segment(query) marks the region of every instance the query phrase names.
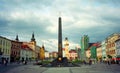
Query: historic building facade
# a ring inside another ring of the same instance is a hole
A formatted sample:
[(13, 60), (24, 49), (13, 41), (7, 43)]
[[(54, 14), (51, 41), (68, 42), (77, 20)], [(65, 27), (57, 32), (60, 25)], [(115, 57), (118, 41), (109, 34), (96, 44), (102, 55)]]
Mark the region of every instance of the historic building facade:
[(20, 59), (20, 53), (21, 47), (23, 42), (19, 42), (19, 41), (12, 40), (11, 43), (12, 43), (11, 50), (11, 62), (19, 61)]
[(50, 53), (49, 52), (45, 50), (45, 58), (46, 60), (50, 59)]
[(97, 59), (99, 62), (102, 61), (102, 48), (100, 44), (96, 49), (97, 55)]
[(2, 63), (4, 59), (8, 60), (8, 62), (10, 62), (10, 58), (11, 50), (11, 40), (8, 39), (4, 37), (0, 36), (0, 62)]
[(91, 56), (91, 52), (89, 47), (86, 51), (86, 56), (88, 61), (89, 60)]
[(119, 39), (115, 41), (116, 49), (116, 57), (120, 58), (120, 37)]
[(105, 61), (106, 61), (107, 56), (106, 53), (106, 41), (105, 40), (101, 42), (102, 54), (102, 60)]
[(37, 59), (38, 55), (36, 55), (37, 51), (36, 53), (36, 41), (34, 36), (34, 32), (32, 35), (31, 41), (29, 42), (23, 42), (23, 45), (28, 45), (28, 47), (32, 49), (32, 60), (33, 60)]
[(70, 56), (70, 60), (76, 60), (78, 58), (78, 54), (77, 54), (76, 50), (71, 49), (69, 52)]
[(92, 46), (90, 48), (90, 52), (91, 54), (90, 59), (94, 61), (92, 62), (96, 62), (97, 60), (97, 47), (101, 44), (97, 42), (97, 43), (92, 44)]
[(33, 50), (29, 47), (27, 46), (29, 45), (23, 45), (22, 43), (22, 46), (20, 50), (20, 61), (26, 61), (24, 60), (29, 61), (33, 60), (32, 59), (32, 54)]
[(115, 41), (119, 39), (120, 38), (120, 34), (114, 34), (110, 35), (110, 36), (106, 38), (106, 44), (107, 42), (106, 47), (106, 52), (107, 56), (112, 58), (116, 58), (116, 50)]

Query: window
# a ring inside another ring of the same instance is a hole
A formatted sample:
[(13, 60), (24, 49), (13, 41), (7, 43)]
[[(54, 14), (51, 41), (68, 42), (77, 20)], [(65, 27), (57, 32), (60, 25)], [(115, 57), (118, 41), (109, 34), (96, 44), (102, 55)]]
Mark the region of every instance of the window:
[(3, 45), (5, 45), (5, 40), (3, 40)]

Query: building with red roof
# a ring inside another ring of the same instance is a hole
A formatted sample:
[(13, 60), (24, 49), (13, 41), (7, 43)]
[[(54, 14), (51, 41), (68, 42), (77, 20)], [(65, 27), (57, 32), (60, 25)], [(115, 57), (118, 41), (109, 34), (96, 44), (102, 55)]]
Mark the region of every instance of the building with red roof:
[(77, 54), (76, 50), (72, 49), (69, 51), (70, 56), (70, 60), (76, 60), (78, 58), (78, 54)]

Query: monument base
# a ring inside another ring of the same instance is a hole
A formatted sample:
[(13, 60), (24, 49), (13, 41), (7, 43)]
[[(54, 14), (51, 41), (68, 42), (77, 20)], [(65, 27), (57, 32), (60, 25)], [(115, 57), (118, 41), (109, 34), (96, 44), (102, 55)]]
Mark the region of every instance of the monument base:
[(51, 63), (43, 65), (41, 66), (44, 67), (80, 67), (80, 65), (78, 64), (73, 63), (68, 61), (69, 60), (65, 57), (61, 58), (62, 57), (57, 57), (59, 58), (54, 59)]
[(63, 57), (59, 57), (57, 58), (51, 62), (51, 66), (54, 67), (64, 67), (68, 66), (68, 59), (66, 57), (62, 58)]

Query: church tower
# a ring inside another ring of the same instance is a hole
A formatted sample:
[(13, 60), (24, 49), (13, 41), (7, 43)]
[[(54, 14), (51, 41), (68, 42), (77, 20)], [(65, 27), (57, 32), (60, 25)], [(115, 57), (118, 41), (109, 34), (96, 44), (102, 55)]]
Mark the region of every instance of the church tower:
[(66, 56), (68, 60), (70, 58), (69, 49), (69, 42), (67, 37), (66, 37), (64, 42), (65, 52), (65, 58)]
[(34, 51), (36, 46), (36, 41), (34, 36), (34, 32), (33, 31), (31, 40), (29, 44), (30, 48), (32, 48)]
[(18, 35), (16, 35), (16, 39), (14, 40), (19, 41)]
[(33, 32), (31, 40), (31, 42), (36, 42), (34, 36), (34, 32)]

